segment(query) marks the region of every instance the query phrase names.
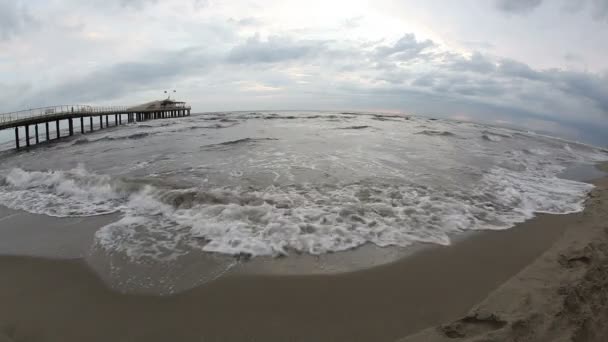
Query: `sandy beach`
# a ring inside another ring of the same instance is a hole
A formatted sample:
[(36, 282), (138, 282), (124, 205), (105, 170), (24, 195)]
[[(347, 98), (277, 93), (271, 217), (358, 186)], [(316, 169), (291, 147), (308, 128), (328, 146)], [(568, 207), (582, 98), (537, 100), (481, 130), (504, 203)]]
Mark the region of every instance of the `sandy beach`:
[[(112, 290), (78, 256), (78, 251), (70, 251), (70, 261), (49, 254), (42, 257), (0, 256), (0, 327), (5, 341), (353, 341), (439, 341), (483, 337), (488, 341), (547, 341), (562, 336), (578, 341), (600, 340), (603, 332), (599, 321), (605, 311), (605, 269), (608, 179), (598, 180), (583, 213), (567, 215), (542, 215), (508, 230), (474, 233), (450, 246), (426, 248), (394, 262), (358, 271), (334, 274), (295, 275), (234, 272), (211, 282), (171, 296), (125, 294)], [(11, 230), (5, 218), (0, 227), (4, 233)], [(22, 218), (23, 229), (27, 229), (26, 219)]]
[(597, 187), (590, 195), (585, 212), (575, 215), (569, 215), (568, 219), (573, 218), (574, 222), (566, 220), (559, 223), (565, 230), (562, 236), (545, 253), (492, 293), (484, 300), (459, 319), (427, 329), (419, 333), (400, 340), (400, 342), (427, 341), (605, 341), (608, 335), (605, 320), (608, 313), (607, 300), (608, 272), (606, 266), (608, 262), (608, 213), (606, 199), (608, 192), (608, 178), (595, 182)]
[(527, 0), (406, 1), (402, 0), (250, 0), (242, 1), (186, 0), (0, 0), (0, 342), (608, 342), (608, 57), (608, 0), (553, 1)]

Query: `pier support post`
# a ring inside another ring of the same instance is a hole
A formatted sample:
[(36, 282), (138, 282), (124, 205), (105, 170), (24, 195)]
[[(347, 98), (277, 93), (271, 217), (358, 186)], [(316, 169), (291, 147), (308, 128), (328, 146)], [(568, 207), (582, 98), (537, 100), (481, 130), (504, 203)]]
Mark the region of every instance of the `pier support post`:
[(26, 146), (29, 147), (30, 145), (29, 129), (29, 125), (25, 125), (25, 130), (26, 142)]
[(39, 135), (38, 124), (35, 124), (35, 140), (36, 144), (39, 144)]
[(106, 120), (106, 127), (109, 127), (109, 121), (108, 116), (107, 114), (105, 118)]
[(45, 122), (45, 127), (46, 137), (46, 141), (49, 141), (50, 139), (49, 126), (49, 122)]
[(73, 119), (71, 118), (68, 119), (69, 129), (69, 136), (73, 136), (74, 132), (73, 127)]
[(103, 127), (103, 116), (100, 115), (99, 118), (100, 125), (100, 129), (104, 128)]
[(93, 122), (93, 117), (91, 116), (89, 117), (90, 121), (89, 119), (90, 123), (89, 121), (90, 125), (90, 132), (93, 132), (94, 131)]
[(119, 114), (118, 117), (118, 124), (121, 125), (122, 125), (122, 114)]
[(60, 137), (60, 127), (59, 120), (56, 120), (56, 138), (59, 139)]
[(20, 148), (19, 133), (19, 127), (15, 127), (15, 138), (16, 148), (18, 149)]
[(84, 122), (84, 117), (80, 117), (80, 122), (81, 134), (84, 134), (85, 133)]
[(118, 118), (118, 114), (115, 114), (115, 126), (118, 126), (118, 120), (119, 122)]

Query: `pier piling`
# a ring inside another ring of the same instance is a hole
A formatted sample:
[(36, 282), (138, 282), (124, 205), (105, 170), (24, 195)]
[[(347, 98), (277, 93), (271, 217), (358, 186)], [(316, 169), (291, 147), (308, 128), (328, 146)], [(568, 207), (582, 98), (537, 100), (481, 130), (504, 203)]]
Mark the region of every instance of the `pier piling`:
[[(91, 133), (95, 130), (94, 123), (95, 117), (99, 117), (99, 125), (101, 129), (110, 127), (110, 117), (113, 116), (115, 126), (123, 125), (123, 116), (127, 123), (141, 122), (151, 120), (170, 118), (178, 118), (190, 115), (190, 107), (184, 102), (179, 102), (168, 99), (148, 103), (134, 107), (96, 107), (84, 105), (72, 106), (59, 106), (39, 108), (16, 112), (0, 114), (0, 130), (13, 128), (15, 132), (15, 146), (18, 150), (23, 146), (30, 146), (41, 142), (54, 140), (55, 136), (51, 137), (50, 123), (55, 122), (56, 139), (60, 139), (62, 135), (60, 125), (62, 120), (67, 120), (67, 136), (74, 136), (74, 120), (80, 120), (80, 134), (87, 133), (85, 118), (89, 117), (88, 124)], [(44, 123), (44, 134), (41, 139), (40, 124)], [(34, 125), (33, 130), (34, 138), (30, 137), (30, 125)], [(20, 140), (25, 138), (25, 144)], [(105, 128), (104, 125), (104, 115), (105, 117)]]

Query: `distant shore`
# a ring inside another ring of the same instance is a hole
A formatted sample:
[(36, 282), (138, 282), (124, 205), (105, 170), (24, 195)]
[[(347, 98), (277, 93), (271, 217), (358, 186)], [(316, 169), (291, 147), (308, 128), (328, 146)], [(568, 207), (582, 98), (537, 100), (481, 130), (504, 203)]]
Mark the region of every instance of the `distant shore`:
[[(43, 255), (47, 257), (0, 256), (0, 341), (181, 341), (394, 341), (409, 335), (401, 341), (449, 341), (483, 337), (488, 341), (511, 341), (516, 336), (529, 336), (528, 341), (545, 341), (554, 336), (599, 336), (607, 309), (594, 304), (605, 301), (608, 286), (603, 268), (608, 262), (608, 236), (605, 231), (608, 220), (608, 179), (598, 180), (583, 213), (567, 215), (542, 215), (508, 230), (479, 232), (446, 247), (433, 246), (393, 262), (352, 272), (332, 274), (295, 275), (237, 272), (172, 296), (122, 294), (110, 289), (78, 256), (79, 250), (66, 251), (73, 259), (55, 259), (63, 256)], [(43, 227), (46, 223), (24, 214), (21, 224)], [(15, 229), (9, 225), (0, 216), (0, 232)], [(37, 242), (44, 247), (44, 239)]]

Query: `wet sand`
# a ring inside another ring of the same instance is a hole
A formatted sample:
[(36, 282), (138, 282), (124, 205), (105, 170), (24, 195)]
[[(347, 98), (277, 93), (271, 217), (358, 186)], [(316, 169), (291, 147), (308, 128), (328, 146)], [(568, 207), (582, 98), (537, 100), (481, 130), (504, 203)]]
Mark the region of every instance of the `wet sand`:
[[(456, 319), (424, 330), (411, 336), (398, 340), (402, 342), (413, 342), (484, 341), (488, 342), (515, 341), (521, 342), (542, 341), (602, 342), (608, 340), (608, 327), (605, 323), (608, 319), (608, 179), (603, 179), (596, 182), (598, 186), (589, 196), (584, 213), (573, 215), (559, 224), (566, 228), (562, 236), (542, 255), (465, 314)], [(571, 222), (570, 218), (575, 218), (575, 222)]]
[(456, 319), (539, 256), (557, 240), (567, 226), (576, 224), (581, 215), (550, 216), (542, 215), (513, 229), (496, 232), (479, 232), (448, 247), (432, 246), (392, 263), (357, 271), (337, 274), (288, 275), (235, 272), (190, 290), (169, 296), (122, 294), (109, 288), (81, 259), (65, 260), (42, 258), (7, 256), (0, 257), (0, 331), (15, 341), (393, 341), (431, 326)]

